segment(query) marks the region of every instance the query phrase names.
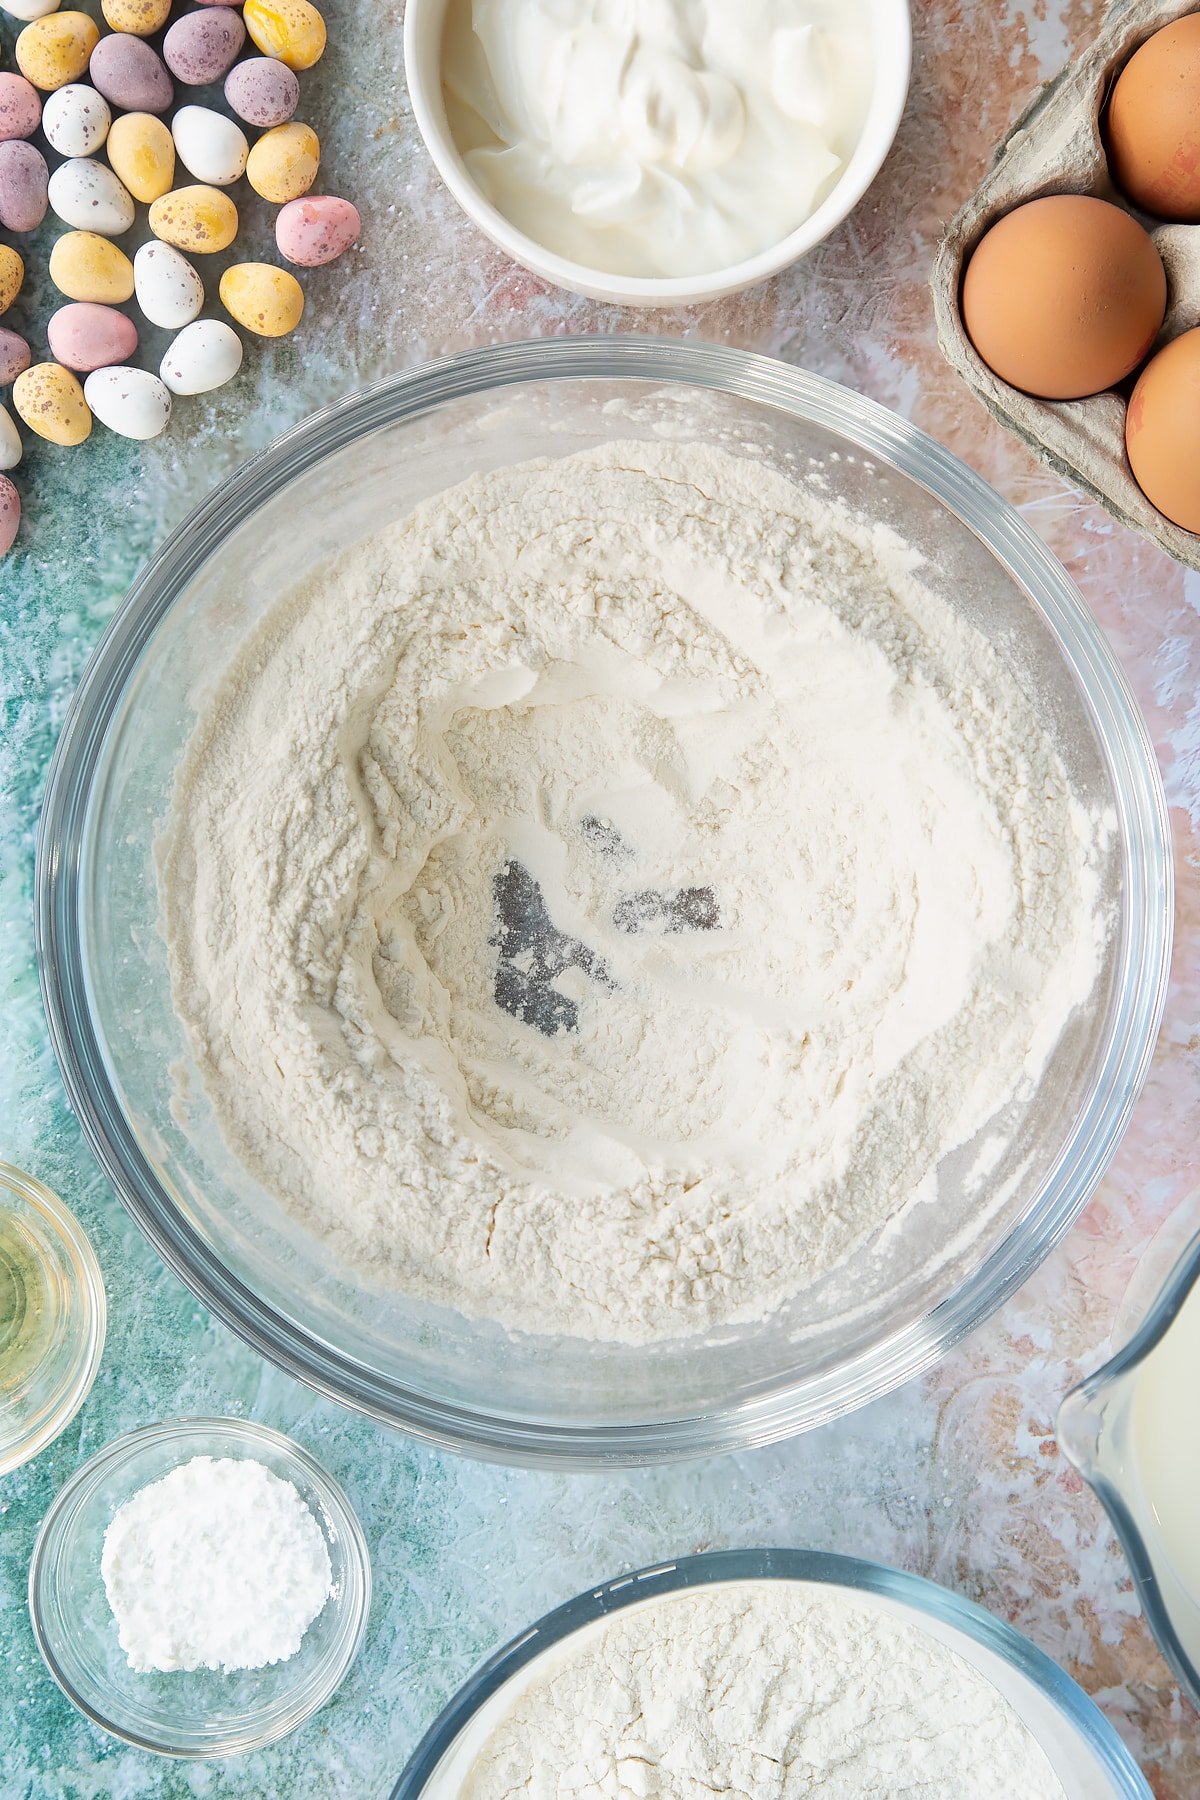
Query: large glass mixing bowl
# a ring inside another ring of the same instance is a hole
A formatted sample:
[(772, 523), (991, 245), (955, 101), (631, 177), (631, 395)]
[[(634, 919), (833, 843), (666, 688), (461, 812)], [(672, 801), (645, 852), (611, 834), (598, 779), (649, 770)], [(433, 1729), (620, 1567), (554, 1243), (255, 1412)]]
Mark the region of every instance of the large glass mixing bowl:
[[(1171, 873), (1163, 793), (1143, 721), (1103, 638), (1062, 568), (1012, 510), (953, 456), (897, 417), (835, 384), (736, 350), (642, 339), (588, 339), (519, 344), (465, 354), (389, 380), (339, 403), (288, 433), (200, 506), (148, 567), (100, 642), (78, 689), (51, 769), (38, 847), (37, 906), (41, 975), (54, 1045), (83, 1128), (123, 1201), (161, 1254), (213, 1312), (264, 1354), (318, 1390), (435, 1442), (499, 1459), (581, 1466), (697, 1455), (779, 1439), (867, 1402), (929, 1366), (1018, 1286), (1075, 1218), (1109, 1162), (1144, 1076), (1160, 1016), (1170, 949)], [(941, 1167), (939, 1204), (908, 1208), (901, 1226), (770, 1321), (643, 1349), (515, 1334), (372, 1289), (306, 1235), (232, 1157), (208, 1108), (171, 1002), (153, 854), (182, 750), (213, 682), (269, 602), (313, 567), (471, 472), (623, 438), (667, 435), (745, 445), (800, 479), (816, 477), (858, 511), (891, 525), (928, 559), (928, 577), (983, 631), (1035, 701), (1084, 803), (1111, 805), (1118, 825), (1101, 875), (1113, 925), (1101, 979), (1063, 1038), (1036, 1096), (1003, 1122), (1008, 1144), (983, 1202), (966, 1198), (963, 1178), (980, 1148), (968, 1146)]]

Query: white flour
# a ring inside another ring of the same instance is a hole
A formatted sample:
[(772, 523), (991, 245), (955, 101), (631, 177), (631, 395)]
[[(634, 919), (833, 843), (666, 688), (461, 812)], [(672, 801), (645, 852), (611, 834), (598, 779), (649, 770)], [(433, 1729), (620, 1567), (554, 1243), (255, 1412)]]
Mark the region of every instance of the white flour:
[(914, 1626), (827, 1590), (791, 1583), (743, 1583), (655, 1602), (619, 1614), (574, 1649), (565, 1647), (492, 1729), (461, 1790), (462, 1800), (683, 1800), (716, 1795), (767, 1800), (991, 1800), (1064, 1800), (1064, 1791), (1040, 1748), (1009, 1703), (962, 1658)]
[(255, 1669), (287, 1660), (299, 1650), (303, 1635), (323, 1608), (332, 1588), (332, 1573), (324, 1534), (296, 1488), (254, 1459), (197, 1456), (136, 1492), (115, 1514), (105, 1533), (101, 1569), (108, 1601), (118, 1625), (119, 1641), (131, 1667), (138, 1671)]
[(918, 580), (912, 554), (755, 463), (712, 448), (630, 444), (473, 478), (351, 552), (270, 610), (197, 728), (179, 775), (159, 867), (174, 994), (211, 1102), (237, 1154), (335, 1252), (402, 1291), (519, 1327), (637, 1343), (767, 1314), (871, 1238), (909, 1201), (936, 1196), (937, 1163), (1033, 1086), (1100, 963), (1094, 860), (1101, 826), (1082, 812), (1026, 698), (986, 643)]

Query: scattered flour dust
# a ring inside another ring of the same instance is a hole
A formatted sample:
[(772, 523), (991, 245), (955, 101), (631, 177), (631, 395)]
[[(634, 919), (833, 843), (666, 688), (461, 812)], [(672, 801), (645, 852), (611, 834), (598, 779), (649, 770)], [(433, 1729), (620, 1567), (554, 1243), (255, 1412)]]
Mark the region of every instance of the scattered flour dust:
[(913, 1199), (936, 1197), (937, 1163), (1033, 1086), (1100, 966), (1096, 861), (1106, 825), (1083, 812), (1027, 697), (981, 636), (923, 584), (912, 551), (752, 460), (710, 447), (620, 443), (472, 477), (327, 566), (274, 606), (224, 677), (183, 758), (158, 858), (174, 998), (222, 1129), (238, 1155), (338, 1256), (402, 1292), (514, 1327), (639, 1343), (765, 1316), (843, 1260)]
[(332, 1572), (324, 1535), (297, 1488), (256, 1460), (198, 1455), (138, 1491), (117, 1510), (105, 1533), (100, 1567), (109, 1604), (118, 1625), (119, 1642), (132, 1669), (140, 1672), (209, 1669), (227, 1672), (259, 1668), (287, 1660), (299, 1650), (304, 1633), (323, 1609), (332, 1589)]
[(908, 1622), (809, 1584), (746, 1582), (656, 1601), (621, 1612), (574, 1647), (565, 1644), (492, 1729), (461, 1789), (462, 1800), (692, 1800), (699, 1796), (744, 1796), (759, 1800), (919, 1800), (1065, 1800), (1063, 1789), (1041, 1749), (1008, 1701), (960, 1656)]

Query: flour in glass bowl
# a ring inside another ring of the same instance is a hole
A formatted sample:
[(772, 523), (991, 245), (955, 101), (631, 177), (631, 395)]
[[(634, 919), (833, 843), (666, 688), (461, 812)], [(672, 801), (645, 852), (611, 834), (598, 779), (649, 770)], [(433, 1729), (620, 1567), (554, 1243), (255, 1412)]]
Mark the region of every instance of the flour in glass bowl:
[(271, 609), (222, 679), (184, 754), (158, 858), (174, 1000), (220, 1127), (247, 1167), (342, 1260), (401, 1293), (520, 1329), (640, 1344), (762, 1318), (829, 1273), (915, 1201), (938, 1201), (938, 1163), (1031, 1093), (1100, 966), (1104, 935), (1096, 871), (1112, 822), (1084, 811), (1029, 696), (976, 629), (930, 588), (904, 545), (752, 459), (709, 446), (626, 443), (473, 476), (313, 574)]
[(682, 1594), (623, 1610), (595, 1630), (559, 1646), (491, 1730), (459, 1791), (463, 1800), (691, 1800), (701, 1795), (786, 1800), (1065, 1800), (1064, 1791), (1041, 1748), (1010, 1703), (957, 1653), (906, 1621), (812, 1584), (744, 1582)]

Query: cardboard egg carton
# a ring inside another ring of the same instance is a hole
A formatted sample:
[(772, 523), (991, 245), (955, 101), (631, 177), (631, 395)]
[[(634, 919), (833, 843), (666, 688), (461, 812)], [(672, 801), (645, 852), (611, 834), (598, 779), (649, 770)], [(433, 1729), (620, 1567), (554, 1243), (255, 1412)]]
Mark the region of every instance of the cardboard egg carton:
[(1193, 0), (1128, 0), (1111, 8), (1095, 44), (1040, 90), (999, 147), (990, 173), (947, 228), (935, 259), (931, 281), (939, 342), (945, 357), (992, 413), (1068, 481), (1095, 497), (1118, 519), (1155, 542), (1183, 564), (1200, 570), (1200, 535), (1186, 532), (1163, 517), (1143, 495), (1130, 473), (1124, 446), (1126, 399), (1135, 379), (1132, 375), (1120, 390), (1070, 402), (1042, 401), (1015, 390), (992, 373), (975, 352), (962, 322), (958, 303), (965, 264), (980, 237), (1002, 215), (1025, 202), (1048, 194), (1090, 194), (1123, 206), (1149, 228), (1167, 269), (1168, 309), (1155, 349), (1200, 322), (1200, 225), (1156, 224), (1130, 205), (1110, 181), (1100, 122), (1114, 80), (1133, 52), (1159, 28), (1200, 8)]

